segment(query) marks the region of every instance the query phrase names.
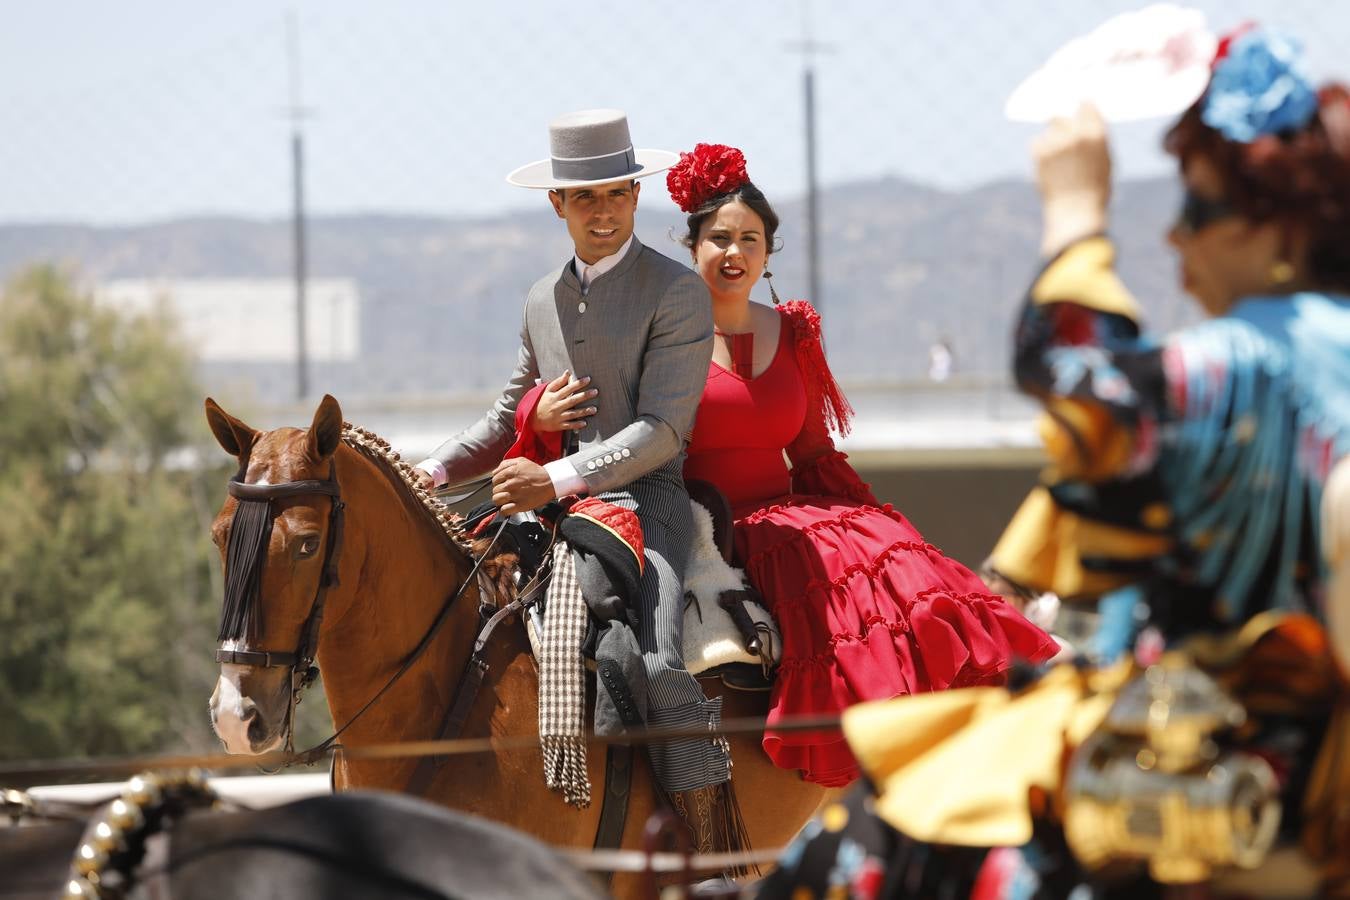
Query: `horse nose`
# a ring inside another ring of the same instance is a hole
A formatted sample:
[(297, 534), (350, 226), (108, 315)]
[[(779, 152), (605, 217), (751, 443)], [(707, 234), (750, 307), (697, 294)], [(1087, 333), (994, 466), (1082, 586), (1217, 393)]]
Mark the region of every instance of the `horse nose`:
[(252, 699), (244, 698), (240, 707), (240, 722), (246, 729), (246, 733), (251, 743), (256, 746), (263, 741), (265, 729), (256, 704)]

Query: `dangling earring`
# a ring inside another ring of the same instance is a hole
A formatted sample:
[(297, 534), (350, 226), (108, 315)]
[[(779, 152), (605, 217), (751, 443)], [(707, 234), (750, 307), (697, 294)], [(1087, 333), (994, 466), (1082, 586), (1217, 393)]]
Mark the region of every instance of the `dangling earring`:
[(1286, 285), (1293, 281), (1295, 274), (1295, 270), (1291, 263), (1285, 260), (1279, 260), (1271, 265), (1269, 272), (1269, 279), (1272, 286), (1278, 287)]
[(774, 288), (772, 281), (772, 273), (766, 268), (764, 272), (764, 276), (768, 284), (773, 304), (776, 306), (780, 305), (781, 301)]

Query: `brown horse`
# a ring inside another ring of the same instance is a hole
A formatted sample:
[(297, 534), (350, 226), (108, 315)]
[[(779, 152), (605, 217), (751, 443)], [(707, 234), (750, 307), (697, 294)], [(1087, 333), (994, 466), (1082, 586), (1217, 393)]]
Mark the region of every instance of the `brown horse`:
[[(473, 563), (429, 496), (412, 486), (412, 470), (374, 436), (344, 424), (338, 402), (325, 396), (309, 429), (283, 428), (261, 434), (207, 399), (206, 416), (221, 446), (240, 461), (239, 482), (260, 487), (305, 482), (290, 496), (272, 499), (272, 526), (252, 536), (230, 534), (238, 499), (228, 498), (213, 524), (213, 537), (225, 558), (231, 539), (258, 540), (263, 564), (256, 587), (256, 612), (245, 639), (225, 640), (226, 658), (211, 703), (212, 724), (230, 752), (258, 754), (289, 743), (292, 694), (292, 648), (300, 647), (317, 596), (323, 609), (315, 643), (330, 712), (337, 727), (348, 722), (387, 681), (428, 631), (447, 597), (468, 578)], [(590, 847), (597, 831), (599, 803), (577, 811), (545, 786), (540, 750), (510, 750), (457, 757), (438, 769), (426, 792), (429, 799), (514, 826), (555, 846)], [(476, 584), (455, 601), (443, 626), (414, 665), (341, 736), (346, 747), (435, 738), (480, 627)], [(825, 790), (771, 764), (754, 736), (731, 738), (736, 788), (753, 847), (772, 848), (786, 844), (822, 801)], [(488, 675), (461, 733), (463, 737), (516, 738), (538, 734), (538, 678), (522, 627), (500, 627), (487, 646)], [(359, 761), (338, 757), (334, 770), (336, 788), (406, 789), (418, 760)], [(644, 826), (659, 800), (645, 757), (636, 768), (622, 847), (639, 848)], [(345, 506), (335, 584), (322, 588), (337, 492)], [(732, 691), (723, 698), (726, 717), (765, 716), (767, 695)], [(593, 744), (588, 755), (590, 777), (598, 792), (604, 780), (604, 749)], [(637, 881), (615, 878), (617, 894), (635, 893)], [(227, 599), (238, 572), (227, 571)]]

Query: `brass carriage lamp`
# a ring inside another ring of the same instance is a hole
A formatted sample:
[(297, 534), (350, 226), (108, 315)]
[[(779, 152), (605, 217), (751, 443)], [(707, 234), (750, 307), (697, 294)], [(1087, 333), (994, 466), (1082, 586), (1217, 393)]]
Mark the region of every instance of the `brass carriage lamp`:
[(1280, 818), (1277, 779), (1268, 762), (1254, 754), (1222, 749), (1218, 738), (1246, 722), (1246, 710), (1182, 655), (1168, 655), (1126, 685), (1101, 726), (1085, 741), (1071, 760), (1066, 788), (1065, 836), (1076, 857), (1089, 869), (1098, 869), (1111, 862), (1132, 859), (1147, 862), (1153, 879), (1163, 883), (1191, 883), (1207, 879), (1214, 869), (1229, 866), (1250, 869), (1260, 865), (1275, 840)]

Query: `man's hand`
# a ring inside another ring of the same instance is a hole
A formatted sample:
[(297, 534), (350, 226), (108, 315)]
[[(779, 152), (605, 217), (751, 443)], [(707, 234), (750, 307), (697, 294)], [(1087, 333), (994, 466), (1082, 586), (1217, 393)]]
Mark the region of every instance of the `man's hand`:
[(421, 469), (414, 469), (414, 477), (416, 486), (427, 491), (434, 491), (435, 487), (434, 481), (431, 475)]
[(493, 487), (492, 502), (506, 515), (535, 509), (554, 499), (556, 495), (550, 477), (542, 466), (524, 458), (513, 458), (502, 461), (494, 472), (492, 480)]
[(572, 377), (570, 371), (564, 371), (558, 378), (549, 383), (540, 397), (532, 416), (531, 424), (536, 432), (553, 432), (582, 429), (587, 423), (586, 417), (596, 413), (596, 408), (583, 405), (595, 398), (598, 393), (597, 389), (588, 389), (591, 380), (588, 376), (578, 379)]

